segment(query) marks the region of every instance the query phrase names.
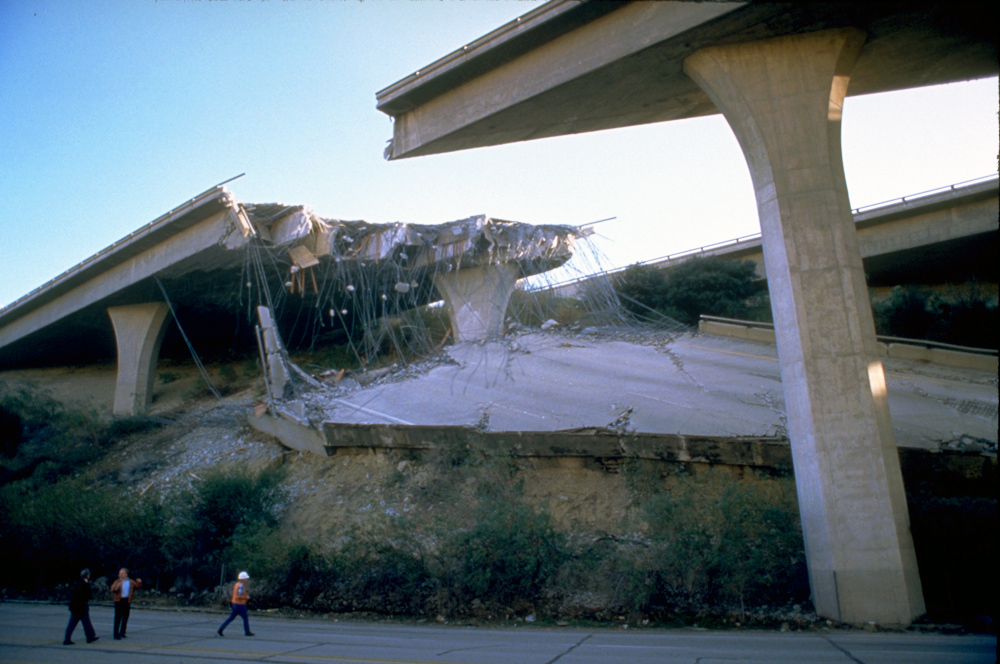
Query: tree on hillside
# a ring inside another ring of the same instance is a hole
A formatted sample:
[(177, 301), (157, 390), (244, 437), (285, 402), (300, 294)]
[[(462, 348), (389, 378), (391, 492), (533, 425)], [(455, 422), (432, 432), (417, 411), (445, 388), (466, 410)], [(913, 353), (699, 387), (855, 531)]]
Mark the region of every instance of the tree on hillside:
[(655, 266), (635, 264), (626, 269), (617, 280), (615, 288), (624, 306), (637, 315), (648, 316), (651, 309), (689, 325), (695, 325), (702, 314), (739, 318), (746, 316), (748, 310), (746, 300), (761, 288), (756, 282), (755, 266), (752, 261), (731, 261), (716, 257), (693, 257), (666, 271)]

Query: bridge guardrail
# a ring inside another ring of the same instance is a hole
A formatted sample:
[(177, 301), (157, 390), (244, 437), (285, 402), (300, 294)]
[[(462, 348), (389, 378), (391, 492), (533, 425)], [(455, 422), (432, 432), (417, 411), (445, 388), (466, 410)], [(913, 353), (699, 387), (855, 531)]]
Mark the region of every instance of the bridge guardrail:
[[(903, 359), (926, 362), (959, 368), (967, 368), (994, 372), (998, 372), (998, 351), (993, 349), (969, 347), (928, 340), (912, 339), (881, 335), (877, 335), (880, 355), (896, 359)], [(769, 343), (776, 343), (773, 323), (769, 323), (702, 315), (699, 322), (699, 331), (703, 333)]]
[[(892, 199), (871, 204), (852, 209), (852, 216), (855, 216), (899, 205), (907, 205), (938, 194), (956, 192), (1000, 179), (1000, 174), (989, 175)], [(658, 257), (637, 262), (638, 265), (645, 265), (665, 263), (682, 258), (705, 253), (706, 251), (719, 249), (729, 246), (734, 246), (761, 239), (761, 233), (754, 233)], [(528, 289), (534, 291), (555, 290), (596, 278), (613, 276), (624, 271), (627, 267), (614, 267), (602, 271)]]

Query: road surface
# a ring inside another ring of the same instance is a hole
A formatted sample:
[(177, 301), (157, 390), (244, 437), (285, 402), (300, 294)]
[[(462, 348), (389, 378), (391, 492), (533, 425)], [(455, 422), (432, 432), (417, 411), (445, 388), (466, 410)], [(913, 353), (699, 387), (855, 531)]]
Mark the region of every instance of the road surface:
[(115, 641), (111, 638), (113, 609), (103, 606), (92, 607), (92, 619), (100, 639), (87, 645), (78, 625), (73, 646), (61, 645), (69, 613), (64, 606), (28, 603), (0, 603), (0, 664), (88, 664), (92, 663), (171, 664), (248, 661), (313, 664), (669, 664), (976, 664), (995, 664), (998, 640), (991, 636), (837, 631), (780, 633), (759, 631), (714, 632), (690, 630), (544, 628), (540, 627), (472, 628), (446, 625), (347, 623), (321, 618), (295, 620), (267, 615), (251, 615), (252, 638), (244, 636), (237, 620), (222, 639), (215, 632), (227, 613), (157, 610), (140, 607), (133, 608), (127, 640)]

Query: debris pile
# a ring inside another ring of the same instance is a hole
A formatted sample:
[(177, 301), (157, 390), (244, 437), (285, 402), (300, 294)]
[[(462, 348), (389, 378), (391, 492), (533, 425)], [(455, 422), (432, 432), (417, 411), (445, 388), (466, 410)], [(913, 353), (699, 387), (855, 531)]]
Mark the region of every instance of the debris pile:
[[(508, 300), (516, 284), (524, 292), (523, 280), (568, 264), (591, 229), (564, 225), (532, 225), (479, 215), (437, 225), (351, 221), (321, 217), (306, 207), (280, 204), (243, 204), (230, 197), (231, 224), (220, 244), (229, 250), (244, 250), (238, 295), (232, 296), (252, 326), (259, 306), (271, 308), (289, 349), (348, 343), (357, 363), (367, 368), (376, 358), (394, 354), (404, 361), (407, 356), (426, 356), (458, 334), (458, 318), (484, 315), (467, 301), (481, 299), (496, 310), (489, 337), (501, 327)], [(581, 270), (594, 270), (592, 260)]]

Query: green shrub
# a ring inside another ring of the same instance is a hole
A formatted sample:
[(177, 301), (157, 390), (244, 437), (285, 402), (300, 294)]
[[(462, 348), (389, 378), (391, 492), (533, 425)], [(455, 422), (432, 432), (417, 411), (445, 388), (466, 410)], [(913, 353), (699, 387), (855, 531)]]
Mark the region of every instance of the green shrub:
[(731, 261), (716, 257), (692, 257), (666, 270), (652, 265), (631, 265), (616, 278), (615, 289), (624, 307), (637, 316), (648, 317), (654, 311), (688, 325), (696, 324), (701, 314), (706, 314), (738, 318), (745, 317), (748, 311), (747, 300), (760, 289), (756, 282), (755, 264), (751, 261)]
[(262, 375), (260, 360), (256, 357), (249, 357), (241, 363), (241, 371), (244, 377), (250, 379), (256, 378)]
[(614, 285), (615, 290), (624, 308), (637, 316), (645, 318), (665, 307), (665, 290), (666, 273), (655, 266), (635, 264), (625, 269), (622, 273), (615, 278)]
[(14, 478), (19, 478), (19, 470), (35, 468), (35, 472), (44, 472), (49, 481), (97, 458), (106, 439), (106, 425), (95, 412), (69, 408), (54, 399), (49, 392), (28, 384), (0, 382), (0, 408), (12, 420), (18, 420), (20, 436), (15, 448), (4, 449), (14, 457), (5, 465), (7, 470), (15, 473)]
[(155, 419), (142, 415), (137, 416), (119, 417), (114, 418), (108, 422), (102, 435), (103, 439), (109, 442), (115, 439), (127, 436), (145, 432), (161, 427), (162, 423)]
[(255, 607), (260, 608), (283, 606), (311, 609), (331, 608), (317, 605), (317, 596), (332, 589), (339, 575), (329, 558), (321, 554), (314, 544), (301, 539), (288, 539), (277, 527), (269, 527), (256, 522), (238, 526), (229, 546), (219, 557), (229, 570), (249, 570), (255, 581)]
[(224, 364), (219, 367), (218, 373), (219, 377), (224, 383), (231, 384), (237, 382), (239, 378), (238, 372), (234, 366), (230, 364)]
[(455, 536), (442, 551), (442, 559), (449, 565), (448, 580), (456, 605), (465, 609), (475, 598), (488, 605), (503, 606), (516, 601), (532, 603), (538, 599), (543, 589), (553, 580), (567, 556), (565, 536), (554, 529), (546, 512), (536, 512), (528, 505), (499, 497), (489, 496), (483, 498), (474, 515), (474, 524), (470, 529)]
[(929, 339), (935, 336), (935, 330), (941, 315), (940, 298), (928, 290), (920, 288), (895, 286), (891, 291), (889, 296), (881, 301), (873, 304), (873, 314), (875, 318), (876, 329), (879, 334), (918, 339)]
[(421, 613), (438, 589), (438, 581), (429, 569), (423, 548), (412, 529), (412, 524), (404, 518), (398, 517), (389, 520), (383, 529), (373, 532), (351, 531), (335, 557), (335, 565), (341, 576), (340, 586), (341, 604), (356, 610), (409, 615)]
[(302, 609), (334, 611), (361, 611), (402, 615), (423, 613), (439, 589), (438, 579), (429, 569), (422, 547), (407, 519), (397, 516), (382, 523), (370, 523), (366, 529), (350, 528), (339, 540), (339, 548), (323, 554), (317, 543), (299, 539), (289, 541), (277, 528), (238, 528), (230, 546), (221, 558), (229, 569), (249, 569), (256, 579), (255, 604), (260, 608), (271, 606), (291, 606)]
[(222, 563), (231, 559), (230, 546), (255, 530), (275, 528), (278, 524), (279, 511), (286, 495), (280, 483), (285, 474), (279, 469), (269, 469), (257, 473), (238, 468), (212, 469), (193, 485), (192, 490), (173, 497), (171, 504), (173, 514), (167, 546), (167, 553), (179, 568), (185, 568), (199, 580), (205, 582), (216, 578)]
[(48, 587), (74, 579), (82, 566), (90, 566), (97, 575), (116, 571), (120, 565), (154, 573), (162, 568), (161, 543), (163, 511), (155, 502), (97, 486), (80, 479), (64, 479), (55, 483), (38, 485), (30, 481), (17, 482), (0, 489), (0, 541), (4, 560), (0, 568), (5, 586), (25, 590)]
[(996, 295), (981, 286), (962, 291), (955, 289), (939, 293), (922, 287), (896, 286), (885, 299), (873, 302), (873, 311), (877, 333), (884, 335), (949, 343), (984, 348), (997, 348), (998, 313)]
[(649, 611), (657, 604), (664, 608), (691, 610), (706, 606), (721, 606), (731, 609), (799, 598), (800, 593), (807, 593), (804, 550), (794, 498), (794, 485), (791, 480), (770, 480), (767, 485), (760, 482), (733, 479), (727, 472), (713, 470), (694, 477), (680, 476), (670, 490), (650, 500), (645, 507), (644, 514), (653, 544), (646, 560)]

